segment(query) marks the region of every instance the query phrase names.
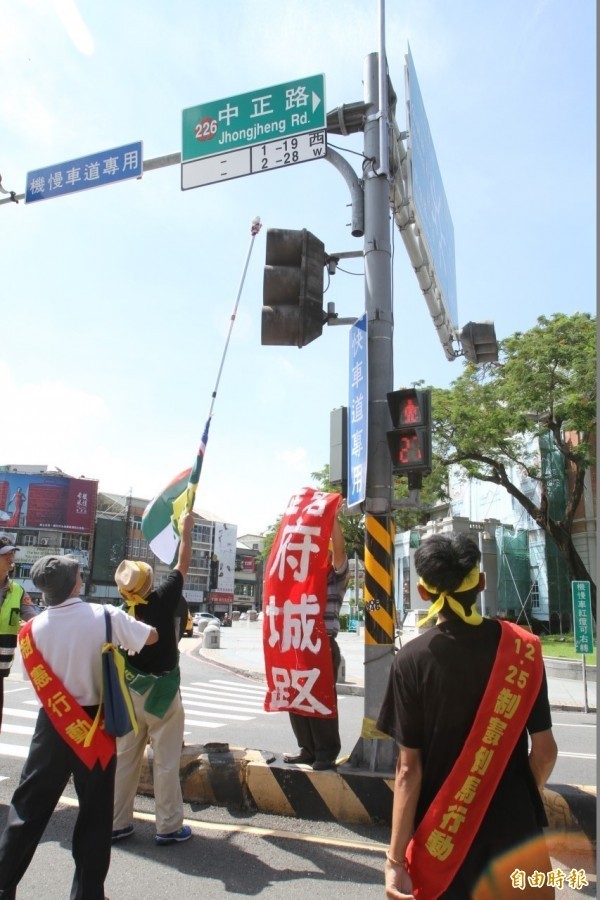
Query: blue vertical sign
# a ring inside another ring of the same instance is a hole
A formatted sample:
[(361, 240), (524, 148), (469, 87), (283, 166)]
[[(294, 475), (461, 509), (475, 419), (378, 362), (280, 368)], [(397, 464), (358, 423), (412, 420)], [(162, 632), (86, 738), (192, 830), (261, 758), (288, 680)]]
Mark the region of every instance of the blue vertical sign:
[(347, 506), (351, 507), (364, 502), (366, 498), (368, 432), (368, 384), (367, 315), (366, 313), (350, 328), (349, 349), (349, 392), (348, 435), (348, 489)]

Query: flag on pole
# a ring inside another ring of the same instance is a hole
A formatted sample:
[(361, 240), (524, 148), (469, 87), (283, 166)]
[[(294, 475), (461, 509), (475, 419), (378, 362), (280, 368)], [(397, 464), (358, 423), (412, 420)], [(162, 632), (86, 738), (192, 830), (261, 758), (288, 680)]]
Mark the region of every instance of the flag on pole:
[(153, 553), (164, 562), (170, 565), (176, 563), (180, 540), (179, 522), (183, 514), (192, 510), (203, 462), (210, 424), (210, 417), (206, 423), (194, 465), (173, 478), (163, 491), (150, 501), (144, 512), (142, 519), (142, 532)]

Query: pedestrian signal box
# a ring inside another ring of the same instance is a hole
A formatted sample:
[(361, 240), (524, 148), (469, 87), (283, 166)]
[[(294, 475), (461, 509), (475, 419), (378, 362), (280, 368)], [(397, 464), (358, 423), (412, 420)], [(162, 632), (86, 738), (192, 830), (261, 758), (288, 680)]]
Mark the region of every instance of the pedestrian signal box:
[(393, 472), (398, 475), (427, 474), (431, 473), (431, 390), (418, 390), (414, 388), (407, 388), (388, 393), (387, 398), (393, 426), (393, 430), (387, 432), (387, 439), (392, 461)]

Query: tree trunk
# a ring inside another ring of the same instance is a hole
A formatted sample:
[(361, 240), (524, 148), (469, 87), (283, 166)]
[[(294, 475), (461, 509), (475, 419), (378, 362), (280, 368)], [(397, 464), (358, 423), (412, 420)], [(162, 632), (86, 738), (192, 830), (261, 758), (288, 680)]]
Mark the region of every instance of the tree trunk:
[(568, 567), (571, 580), (589, 581), (590, 585), (591, 602), (592, 614), (595, 621), (596, 619), (596, 584), (592, 579), (584, 563), (576, 549), (573, 542), (572, 535), (565, 530), (560, 524), (549, 518), (548, 518), (543, 526), (546, 533), (552, 538), (566, 562)]

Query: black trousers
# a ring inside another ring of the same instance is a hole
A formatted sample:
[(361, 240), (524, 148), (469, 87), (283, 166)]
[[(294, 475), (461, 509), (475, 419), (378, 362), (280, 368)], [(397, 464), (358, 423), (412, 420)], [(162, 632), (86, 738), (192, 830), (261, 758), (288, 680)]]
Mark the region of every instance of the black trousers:
[[(335, 761), (341, 751), (341, 741), (339, 733), (339, 721), (337, 716), (333, 718), (323, 718), (301, 715), (289, 712), (291, 726), (299, 746), (311, 759), (327, 762)], [(334, 681), (334, 694), (341, 660), (341, 654), (335, 637), (330, 636), (329, 640), (332, 657)]]
[(79, 809), (72, 837), (72, 853), (75, 863), (75, 871), (69, 900), (104, 900), (104, 883), (110, 862), (116, 759), (115, 754), (104, 771), (98, 762), (91, 771), (67, 745), (54, 728), (45, 711), (40, 709), (28, 756), (21, 774), (20, 782), (12, 797), (5, 829), (0, 839), (0, 899), (15, 900), (17, 886), (27, 869), (60, 797), (72, 775), (79, 803)]

